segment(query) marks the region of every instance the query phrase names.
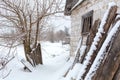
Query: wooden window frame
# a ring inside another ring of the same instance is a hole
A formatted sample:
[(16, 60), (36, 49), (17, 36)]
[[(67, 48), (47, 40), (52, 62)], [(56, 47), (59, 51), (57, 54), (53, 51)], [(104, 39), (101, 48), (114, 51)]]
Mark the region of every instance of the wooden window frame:
[(92, 26), (93, 18), (93, 12), (95, 11), (91, 10), (93, 11), (90, 11), (82, 16), (82, 35), (87, 35), (89, 32)]

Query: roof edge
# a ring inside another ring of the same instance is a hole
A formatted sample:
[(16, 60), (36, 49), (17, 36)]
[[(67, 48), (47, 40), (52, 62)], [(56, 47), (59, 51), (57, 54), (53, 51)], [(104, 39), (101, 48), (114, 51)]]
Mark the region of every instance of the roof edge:
[(69, 16), (70, 16), (72, 11), (80, 5), (85, 1), (87, 0), (78, 0), (78, 2), (74, 5), (71, 4), (73, 3), (67, 4), (67, 1), (66, 3), (64, 13), (64, 15)]
[(71, 12), (73, 10), (83, 3), (85, 0), (80, 0), (72, 7)]

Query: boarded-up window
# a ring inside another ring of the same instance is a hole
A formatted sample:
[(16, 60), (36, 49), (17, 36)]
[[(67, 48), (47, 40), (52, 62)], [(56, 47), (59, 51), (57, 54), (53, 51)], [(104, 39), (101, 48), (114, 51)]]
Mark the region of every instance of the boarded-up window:
[(89, 12), (82, 16), (82, 34), (84, 35), (88, 34), (92, 26), (93, 16), (93, 10)]

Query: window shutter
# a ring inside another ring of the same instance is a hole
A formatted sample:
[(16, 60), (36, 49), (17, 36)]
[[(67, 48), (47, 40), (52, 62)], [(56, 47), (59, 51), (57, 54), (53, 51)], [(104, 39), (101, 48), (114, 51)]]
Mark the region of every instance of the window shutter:
[(93, 16), (93, 10), (89, 12), (82, 16), (82, 33), (83, 35), (88, 34), (92, 26)]

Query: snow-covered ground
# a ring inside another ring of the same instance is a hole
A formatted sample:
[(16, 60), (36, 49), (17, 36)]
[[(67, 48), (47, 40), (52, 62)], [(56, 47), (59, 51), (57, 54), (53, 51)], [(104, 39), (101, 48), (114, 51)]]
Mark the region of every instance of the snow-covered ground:
[[(1, 70), (0, 73), (0, 80), (58, 80), (61, 79), (61, 78), (71, 65), (72, 64), (71, 60), (67, 60), (69, 59), (69, 45), (63, 45), (60, 43), (54, 43), (46, 42), (42, 42), (42, 51), (43, 61), (43, 65), (39, 65), (33, 69), (32, 68), (32, 72), (25, 72), (23, 69), (23, 64), (21, 64), (20, 59), (25, 58), (23, 48), (22, 46), (17, 47), (16, 57), (10, 62), (9, 62), (5, 68), (6, 69)], [(10, 72), (10, 74), (4, 79), (3, 78)]]

